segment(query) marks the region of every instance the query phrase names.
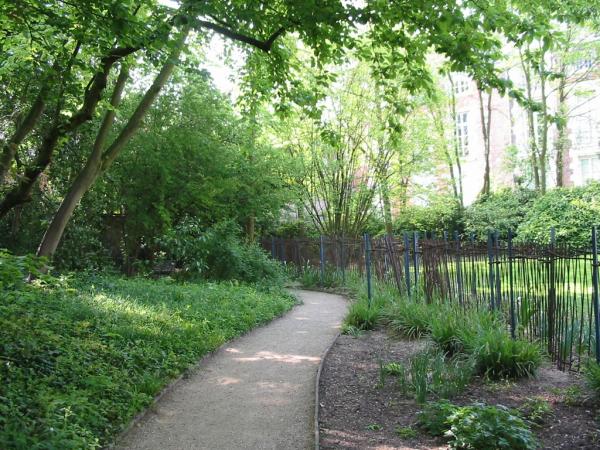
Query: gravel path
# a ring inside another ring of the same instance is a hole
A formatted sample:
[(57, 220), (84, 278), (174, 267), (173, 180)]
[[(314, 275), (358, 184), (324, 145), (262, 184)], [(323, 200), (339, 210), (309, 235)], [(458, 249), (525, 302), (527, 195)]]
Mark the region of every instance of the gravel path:
[(314, 447), (314, 419), (315, 377), (322, 354), (335, 338), (347, 308), (347, 303), (341, 296), (307, 291), (293, 291), (304, 302), (285, 316), (230, 343), (213, 356), (203, 360), (191, 376), (180, 382), (159, 401), (121, 440), (116, 448), (129, 449), (185, 450), (190, 449), (305, 449)]

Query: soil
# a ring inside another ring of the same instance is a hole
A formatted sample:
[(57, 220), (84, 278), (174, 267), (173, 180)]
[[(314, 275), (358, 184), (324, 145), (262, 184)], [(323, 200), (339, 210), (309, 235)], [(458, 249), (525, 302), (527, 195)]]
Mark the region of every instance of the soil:
[[(388, 377), (384, 386), (380, 386), (380, 362), (387, 363), (393, 361), (406, 363), (411, 356), (423, 350), (428, 344), (425, 340), (410, 341), (391, 338), (383, 330), (376, 330), (356, 336), (341, 335), (331, 349), (324, 363), (319, 390), (320, 413), (319, 417), (320, 443), (322, 449), (443, 449), (448, 447), (442, 439), (430, 437), (416, 427), (416, 415), (421, 409), (411, 397), (401, 395), (395, 387), (394, 378)], [(598, 405), (589, 394), (580, 375), (560, 371), (548, 365), (538, 371), (537, 377), (513, 382), (491, 382), (477, 377), (465, 391), (450, 401), (460, 405), (478, 402), (494, 405), (504, 405), (510, 408), (518, 408), (531, 398), (542, 399), (548, 402), (553, 412), (533, 429), (543, 449), (600, 449), (600, 426)], [(415, 437), (402, 437), (397, 434), (396, 429), (413, 429)]]

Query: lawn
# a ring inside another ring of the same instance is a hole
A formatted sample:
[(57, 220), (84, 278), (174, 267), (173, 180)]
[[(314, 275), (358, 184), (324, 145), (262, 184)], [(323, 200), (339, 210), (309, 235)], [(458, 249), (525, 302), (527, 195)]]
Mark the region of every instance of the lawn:
[(27, 286), (19, 290), (1, 291), (0, 312), (0, 448), (23, 449), (45, 449), (96, 448), (109, 444), (137, 413), (143, 410), (163, 387), (206, 354), (231, 339), (282, 314), (293, 306), (295, 300), (280, 289), (269, 292), (254, 287), (223, 283), (200, 283), (180, 284), (166, 280), (128, 279), (113, 277), (78, 278), (69, 282), (70, 287), (41, 287)]

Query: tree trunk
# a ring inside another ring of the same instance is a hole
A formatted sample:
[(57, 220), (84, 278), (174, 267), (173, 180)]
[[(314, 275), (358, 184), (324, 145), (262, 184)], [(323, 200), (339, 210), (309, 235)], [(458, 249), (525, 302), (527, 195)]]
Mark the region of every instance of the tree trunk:
[(0, 185), (4, 183), (9, 170), (16, 153), (18, 147), (32, 130), (44, 111), (45, 107), (45, 91), (43, 87), (30, 109), (28, 113), (21, 123), (17, 127), (12, 137), (4, 144), (0, 158)]
[[(540, 190), (541, 184), (538, 160), (537, 140), (536, 133), (534, 113), (530, 106), (527, 109), (527, 116), (529, 135), (529, 145), (530, 161), (534, 184), (536, 190)], [(533, 95), (531, 75), (531, 69), (528, 62), (526, 60), (521, 51), (519, 51), (521, 63), (525, 79), (526, 85), (527, 99), (531, 102), (534, 100)]]
[[(491, 112), (492, 90), (488, 91), (487, 105), (484, 106), (483, 93), (478, 83), (478, 94), (480, 110), (481, 124), (482, 132), (484, 143), (484, 158), (485, 166), (483, 180), (483, 186), (479, 196), (485, 196), (489, 195), (491, 191), (490, 162), (490, 150)], [(487, 117), (485, 116), (487, 111)]]
[(393, 222), (391, 204), (389, 192), (389, 186), (387, 178), (383, 178), (380, 183), (380, 189), (382, 200), (384, 222), (385, 230), (387, 235), (393, 235)]
[(539, 168), (540, 174), (540, 189), (542, 194), (546, 193), (547, 185), (547, 172), (546, 168), (547, 164), (548, 146), (548, 131), (549, 127), (548, 112), (546, 85), (547, 76), (545, 66), (545, 52), (542, 52), (540, 57), (539, 66), (539, 73), (538, 71), (541, 91), (542, 113), (540, 136)]
[(49, 256), (53, 255), (63, 235), (65, 228), (75, 209), (85, 193), (91, 186), (97, 177), (101, 166), (101, 158), (105, 143), (114, 121), (117, 109), (121, 101), (123, 90), (129, 75), (128, 67), (122, 64), (110, 101), (110, 107), (106, 112), (95, 140), (92, 151), (84, 167), (76, 178), (47, 229), (37, 250), (38, 256)]
[(564, 160), (568, 144), (567, 135), (567, 113), (566, 94), (565, 90), (566, 86), (566, 78), (564, 75), (560, 81), (558, 88), (558, 120), (556, 121), (557, 131), (557, 140), (555, 146), (556, 168), (556, 183), (557, 187), (563, 187), (565, 183), (564, 176)]
[[(186, 28), (180, 33), (175, 47), (170, 54), (155, 79), (142, 98), (136, 109), (121, 132), (106, 151), (102, 152), (106, 138), (114, 120), (114, 115), (110, 116), (108, 111), (98, 135), (94, 148), (84, 168), (75, 180), (43, 238), (38, 249), (37, 255), (51, 257), (61, 241), (65, 229), (78, 203), (101, 174), (107, 170), (133, 135), (141, 126), (143, 117), (152, 105), (162, 88), (168, 80), (179, 58), (182, 48), (190, 28)], [(116, 85), (112, 100), (119, 102), (121, 94)], [(124, 79), (118, 78), (124, 85), (127, 75), (125, 74)]]

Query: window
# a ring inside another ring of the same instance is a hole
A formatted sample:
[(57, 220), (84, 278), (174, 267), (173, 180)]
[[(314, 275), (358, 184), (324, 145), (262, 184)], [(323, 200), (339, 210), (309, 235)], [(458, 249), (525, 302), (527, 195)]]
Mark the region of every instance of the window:
[(594, 61), (591, 57), (589, 58), (584, 58), (577, 60), (574, 64), (575, 70), (586, 70), (591, 69), (594, 65)]
[(468, 138), (468, 112), (460, 112), (456, 114), (455, 132), (455, 136), (457, 144), (462, 156), (468, 155), (468, 147), (469, 143)]
[(589, 156), (579, 158), (582, 182), (585, 183), (591, 180), (600, 180), (600, 154)]
[(587, 117), (576, 117), (573, 121), (572, 135), (573, 137), (572, 141), (575, 148), (580, 150), (585, 149), (592, 146), (593, 138), (593, 124), (591, 118)]
[(469, 90), (470, 80), (468, 76), (464, 73), (457, 73), (452, 75), (453, 82), (453, 86), (454, 94), (460, 94)]

